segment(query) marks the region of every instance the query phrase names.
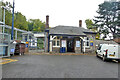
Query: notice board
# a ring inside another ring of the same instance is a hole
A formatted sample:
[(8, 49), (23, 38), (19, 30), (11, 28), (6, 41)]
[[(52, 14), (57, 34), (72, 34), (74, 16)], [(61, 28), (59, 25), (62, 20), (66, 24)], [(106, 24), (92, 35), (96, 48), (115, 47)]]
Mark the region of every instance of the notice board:
[(76, 41), (76, 47), (80, 47), (80, 41)]
[(62, 47), (66, 47), (66, 40), (62, 40)]

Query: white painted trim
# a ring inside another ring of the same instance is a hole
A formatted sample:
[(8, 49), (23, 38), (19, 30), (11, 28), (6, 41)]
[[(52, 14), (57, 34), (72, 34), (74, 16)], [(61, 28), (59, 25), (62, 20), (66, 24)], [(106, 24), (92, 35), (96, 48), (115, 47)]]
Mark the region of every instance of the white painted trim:
[(9, 46), (7, 45), (0, 45), (0, 47), (3, 46), (1, 47), (5, 46)]
[(55, 47), (59, 48), (61, 46), (52, 46)]
[[(58, 36), (54, 36), (52, 41), (55, 41), (55, 46), (53, 44), (53, 48), (54, 47), (60, 47), (60, 39), (53, 39), (57, 37)], [(57, 46), (57, 41), (59, 41), (59, 46)]]

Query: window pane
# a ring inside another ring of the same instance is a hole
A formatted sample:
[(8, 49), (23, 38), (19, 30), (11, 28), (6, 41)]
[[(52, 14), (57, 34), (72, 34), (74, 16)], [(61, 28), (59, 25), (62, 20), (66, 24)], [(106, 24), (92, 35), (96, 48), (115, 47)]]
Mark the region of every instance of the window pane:
[(87, 46), (89, 46), (89, 42), (87, 42)]
[(57, 41), (57, 46), (61, 45), (58, 43), (61, 41)]
[(53, 41), (53, 46), (55, 46), (55, 41)]
[(27, 40), (27, 36), (25, 36), (25, 43)]
[(89, 40), (88, 36), (87, 39), (88, 40)]

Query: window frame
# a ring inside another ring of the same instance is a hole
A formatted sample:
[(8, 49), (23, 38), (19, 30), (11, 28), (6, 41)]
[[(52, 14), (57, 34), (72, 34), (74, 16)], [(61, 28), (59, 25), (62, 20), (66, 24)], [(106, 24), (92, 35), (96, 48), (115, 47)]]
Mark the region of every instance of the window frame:
[[(52, 43), (53, 43), (53, 47), (60, 47), (60, 38), (56, 37), (57, 38), (53, 39)], [(54, 45), (53, 41), (55, 41), (55, 45)], [(59, 41), (59, 45), (57, 45), (58, 43)]]
[[(84, 37), (85, 45), (86, 48), (90, 48), (90, 38), (88, 37)], [(89, 44), (89, 46), (86, 45)]]

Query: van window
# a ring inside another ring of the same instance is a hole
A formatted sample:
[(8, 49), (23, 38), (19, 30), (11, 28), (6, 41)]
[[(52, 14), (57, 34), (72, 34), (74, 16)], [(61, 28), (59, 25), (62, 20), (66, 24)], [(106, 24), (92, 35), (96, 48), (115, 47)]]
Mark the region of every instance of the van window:
[(101, 50), (102, 45), (101, 44), (98, 48), (98, 50)]

